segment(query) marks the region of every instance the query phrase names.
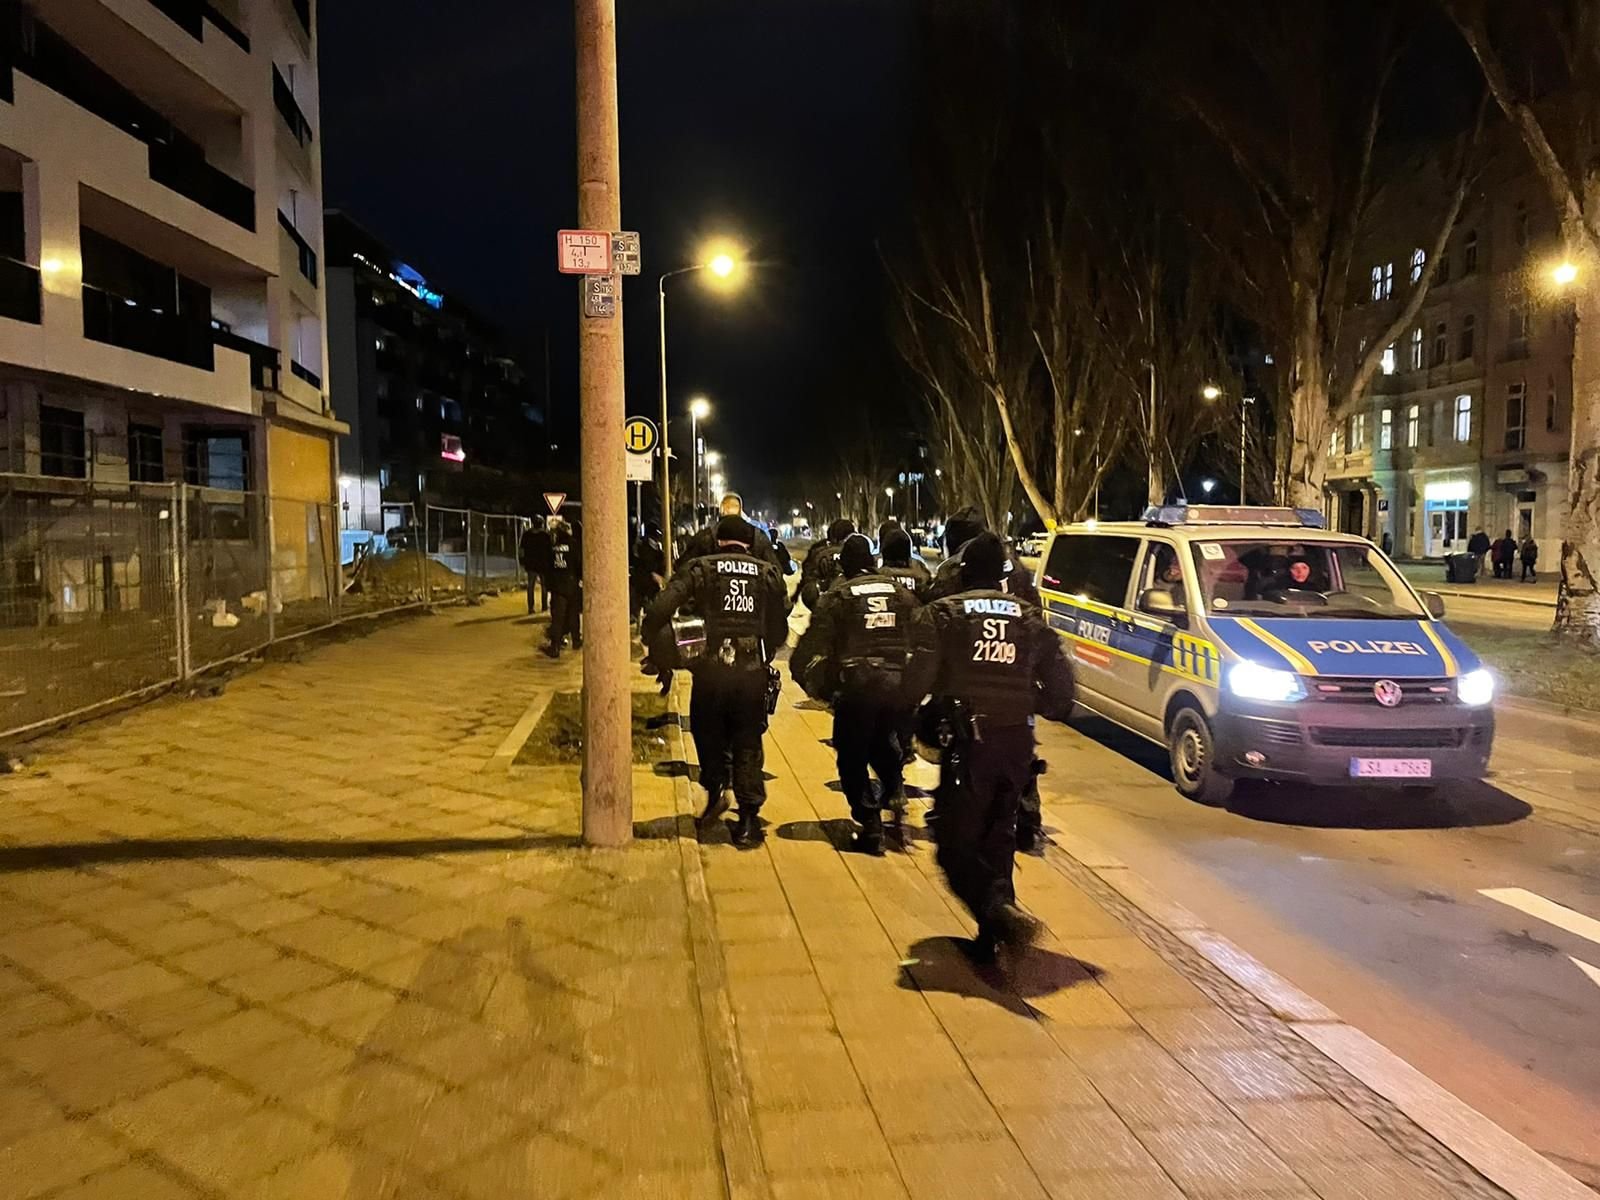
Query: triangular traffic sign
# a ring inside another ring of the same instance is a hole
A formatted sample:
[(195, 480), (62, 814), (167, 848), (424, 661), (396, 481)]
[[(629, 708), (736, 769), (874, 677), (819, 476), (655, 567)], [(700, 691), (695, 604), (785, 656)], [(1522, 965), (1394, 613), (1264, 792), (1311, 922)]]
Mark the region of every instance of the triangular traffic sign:
[(544, 492), (543, 498), (551, 515), (557, 515), (568, 494), (560, 492)]

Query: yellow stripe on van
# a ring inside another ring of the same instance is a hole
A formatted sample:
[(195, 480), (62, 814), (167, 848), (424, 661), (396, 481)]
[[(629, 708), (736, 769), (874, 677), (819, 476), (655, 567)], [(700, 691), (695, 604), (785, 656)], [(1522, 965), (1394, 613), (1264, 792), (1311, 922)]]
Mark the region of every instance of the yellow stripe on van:
[(1305, 657), (1289, 645), (1267, 631), (1253, 620), (1246, 618), (1238, 618), (1238, 623), (1286, 658), (1297, 673), (1311, 675), (1318, 675), (1317, 668)]
[(1431, 628), (1431, 620), (1422, 620), (1417, 623), (1438, 652), (1444, 665), (1446, 677), (1455, 678), (1459, 672), (1459, 667), (1457, 661), (1445, 644)]

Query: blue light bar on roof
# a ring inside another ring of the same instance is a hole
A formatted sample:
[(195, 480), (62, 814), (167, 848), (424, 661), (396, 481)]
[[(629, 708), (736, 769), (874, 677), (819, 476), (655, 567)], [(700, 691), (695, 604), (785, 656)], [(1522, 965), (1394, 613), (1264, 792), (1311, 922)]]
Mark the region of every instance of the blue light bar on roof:
[(1205, 505), (1164, 505), (1147, 507), (1143, 518), (1146, 524), (1167, 527), (1175, 526), (1220, 525), (1289, 526), (1304, 528), (1326, 528), (1323, 514), (1316, 510), (1285, 507)]

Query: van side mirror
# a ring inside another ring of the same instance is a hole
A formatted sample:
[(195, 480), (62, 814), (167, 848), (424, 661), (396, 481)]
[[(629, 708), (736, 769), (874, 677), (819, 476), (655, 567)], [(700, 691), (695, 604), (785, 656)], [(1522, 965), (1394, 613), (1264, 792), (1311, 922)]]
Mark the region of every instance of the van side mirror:
[(1431, 591), (1424, 591), (1422, 596), (1426, 609), (1432, 618), (1441, 619), (1445, 616), (1445, 600), (1439, 593)]
[(1185, 607), (1175, 599), (1167, 588), (1158, 587), (1145, 589), (1138, 598), (1137, 606), (1139, 610), (1154, 616), (1161, 617), (1178, 624), (1186, 624), (1187, 616)]

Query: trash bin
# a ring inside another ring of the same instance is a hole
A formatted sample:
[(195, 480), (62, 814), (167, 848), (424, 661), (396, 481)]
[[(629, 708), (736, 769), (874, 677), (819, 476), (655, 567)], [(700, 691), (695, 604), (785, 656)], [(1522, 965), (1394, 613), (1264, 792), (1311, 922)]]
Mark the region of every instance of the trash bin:
[(1469, 553), (1456, 553), (1445, 556), (1446, 581), (1459, 584), (1475, 584), (1477, 570), (1477, 561), (1475, 556)]

